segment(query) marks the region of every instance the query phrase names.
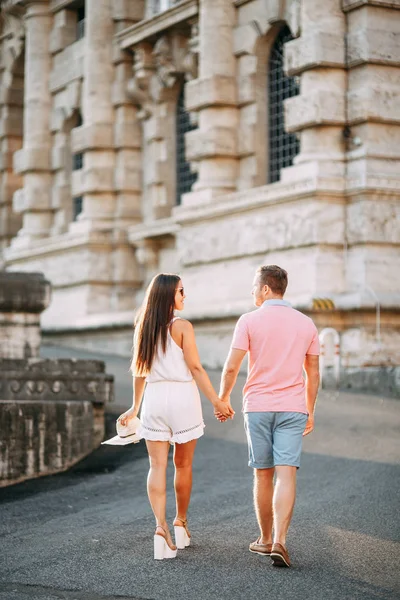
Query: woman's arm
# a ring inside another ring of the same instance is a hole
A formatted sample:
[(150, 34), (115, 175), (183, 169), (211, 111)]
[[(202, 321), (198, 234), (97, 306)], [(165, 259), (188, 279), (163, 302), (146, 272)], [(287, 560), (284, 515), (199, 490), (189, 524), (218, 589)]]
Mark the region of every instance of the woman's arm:
[(143, 396), (145, 385), (145, 377), (134, 377), (133, 380), (134, 394), (132, 407), (121, 415), (118, 420), (122, 426), (127, 425), (128, 421), (137, 416), (139, 412)]
[(213, 405), (215, 410), (228, 418), (233, 417), (234, 412), (229, 403), (221, 401), (213, 387), (207, 374), (200, 361), (195, 338), (194, 330), (192, 324), (188, 321), (181, 319), (175, 323), (175, 328), (179, 330), (182, 334), (182, 348), (185, 361), (197, 385), (203, 393)]

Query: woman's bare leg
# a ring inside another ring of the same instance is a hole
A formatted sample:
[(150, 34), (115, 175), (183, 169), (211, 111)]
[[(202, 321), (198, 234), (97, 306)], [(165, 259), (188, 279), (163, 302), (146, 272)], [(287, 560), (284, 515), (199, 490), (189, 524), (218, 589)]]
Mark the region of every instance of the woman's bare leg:
[[(176, 518), (185, 521), (187, 517), (187, 513), (190, 501), (192, 485), (192, 466), (197, 440), (193, 440), (184, 444), (175, 444), (174, 454), (175, 476), (174, 482), (176, 499)], [(176, 521), (175, 525), (181, 525), (180, 521)]]
[(147, 482), (147, 490), (149, 499), (156, 521), (156, 525), (161, 527), (168, 533), (168, 528), (166, 520), (166, 474), (170, 442), (154, 441), (145, 440), (149, 456), (150, 466)]

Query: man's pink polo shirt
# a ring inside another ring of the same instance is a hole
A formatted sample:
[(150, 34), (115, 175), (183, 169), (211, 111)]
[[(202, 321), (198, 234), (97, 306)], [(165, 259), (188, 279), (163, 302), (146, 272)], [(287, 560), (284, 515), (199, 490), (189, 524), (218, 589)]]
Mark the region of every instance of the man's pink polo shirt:
[(305, 395), (305, 384), (302, 368), (306, 354), (319, 355), (320, 351), (317, 328), (311, 319), (293, 308), (286, 300), (274, 299), (265, 302), (259, 309), (243, 315), (237, 323), (231, 347), (249, 352), (248, 376), (244, 389), (243, 412), (296, 412), (307, 413)]

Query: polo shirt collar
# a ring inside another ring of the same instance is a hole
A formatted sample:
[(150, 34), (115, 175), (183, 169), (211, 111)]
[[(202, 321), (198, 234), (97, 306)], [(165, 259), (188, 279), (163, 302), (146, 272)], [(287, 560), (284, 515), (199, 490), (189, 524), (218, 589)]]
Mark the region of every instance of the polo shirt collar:
[(291, 304), (287, 301), (283, 299), (269, 299), (265, 301), (264, 301), (262, 306), (266, 306), (264, 307), (271, 306), (280, 306), (291, 307)]

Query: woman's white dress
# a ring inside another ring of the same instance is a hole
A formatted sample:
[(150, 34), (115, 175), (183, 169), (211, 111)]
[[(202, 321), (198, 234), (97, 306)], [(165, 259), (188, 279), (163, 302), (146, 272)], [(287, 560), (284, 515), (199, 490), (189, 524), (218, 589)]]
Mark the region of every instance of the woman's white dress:
[(138, 435), (146, 440), (157, 441), (168, 441), (172, 443), (185, 443), (202, 436), (204, 431), (204, 425), (200, 395), (189, 369), (184, 359), (183, 352), (173, 339), (168, 328), (166, 351), (162, 351), (161, 340), (159, 342), (150, 373), (147, 377), (141, 413), (141, 425), (138, 431)]

